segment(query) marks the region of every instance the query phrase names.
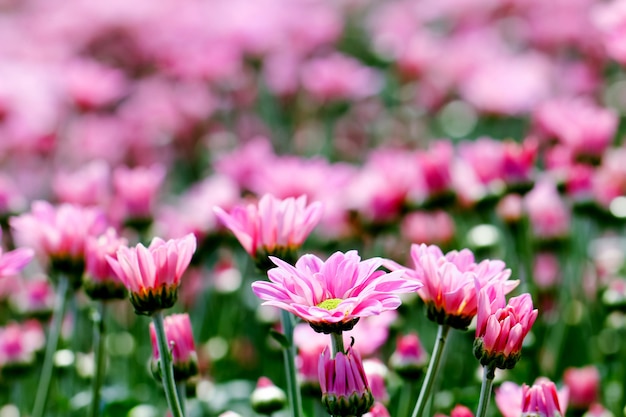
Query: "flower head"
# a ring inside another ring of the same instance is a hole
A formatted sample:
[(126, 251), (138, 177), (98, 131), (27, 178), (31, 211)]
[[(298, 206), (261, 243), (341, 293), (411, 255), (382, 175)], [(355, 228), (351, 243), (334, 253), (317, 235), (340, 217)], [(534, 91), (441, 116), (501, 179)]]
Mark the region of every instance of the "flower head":
[(214, 209), (217, 216), (235, 235), (247, 253), (255, 259), (262, 270), (267, 270), (272, 265), (267, 262), (267, 255), (273, 255), (283, 257), (291, 255), (298, 249), (319, 221), (322, 214), (322, 203), (316, 202), (307, 205), (306, 197), (279, 199), (266, 193), (259, 201), (257, 205), (237, 206), (228, 213), (218, 207)]
[[(521, 417), (525, 402), (528, 389), (526, 385), (521, 386), (509, 381), (505, 381), (495, 391), (495, 401), (499, 410), (504, 417)], [(567, 387), (559, 389), (556, 394), (561, 415), (564, 415), (568, 404), (569, 394)], [(555, 386), (552, 382), (546, 378), (541, 377), (536, 380), (533, 387), (550, 386)]]
[(433, 245), (429, 246), (413, 244), (411, 248), (411, 255), (415, 268), (410, 269), (390, 261), (385, 261), (385, 266), (392, 270), (402, 270), (408, 278), (423, 283), (423, 287), (418, 290), (418, 294), (426, 304), (428, 317), (439, 324), (445, 324), (458, 329), (467, 329), (477, 311), (477, 298), (479, 289), (497, 282), (501, 282), (505, 294), (511, 291), (518, 285), (519, 281), (508, 281), (511, 271), (505, 268), (504, 262), (497, 260), (485, 260), (479, 263), (475, 262), (473, 253), (467, 249), (459, 251), (452, 251), (444, 255), (439, 247)]
[(531, 296), (527, 293), (511, 298), (507, 305), (501, 285), (495, 285), (481, 289), (479, 295), (476, 334), (476, 338), (474, 346), (474, 353), (483, 366), (491, 365), (503, 369), (512, 369), (519, 359), (523, 341), (536, 319), (538, 312), (533, 306)]
[(20, 323), (12, 323), (0, 328), (0, 369), (7, 370), (10, 368), (21, 368), (31, 366), (35, 361), (35, 354), (45, 346), (45, 335), (41, 325), (37, 320), (33, 319)]
[(601, 378), (598, 368), (592, 365), (579, 368), (570, 367), (566, 369), (563, 376), (563, 380), (569, 391), (571, 399), (570, 404), (573, 408), (585, 410), (598, 401)]
[(130, 299), (135, 308), (137, 314), (150, 315), (156, 311), (173, 306), (177, 298), (177, 291), (181, 277), (187, 268), (196, 249), (196, 241), (194, 235), (190, 234), (182, 238), (165, 241), (155, 237), (147, 248), (141, 243), (131, 248), (124, 246), (120, 247), (117, 252), (117, 259), (107, 255), (108, 261), (112, 269), (130, 292)]
[(522, 417), (559, 417), (564, 415), (564, 412), (561, 408), (557, 391), (555, 384), (551, 381), (542, 381), (531, 386), (523, 385), (522, 404)]
[[(184, 381), (197, 374), (198, 370), (197, 359), (191, 324), (190, 319), (188, 314), (174, 314), (164, 318), (164, 327), (168, 344), (171, 348), (171, 353), (174, 370), (175, 379), (179, 381)], [(157, 338), (154, 323), (150, 323), (150, 334), (153, 350), (153, 359), (156, 363), (160, 358), (158, 347)], [(155, 365), (154, 369), (161, 369)]]
[(0, 279), (3, 278), (18, 275), (32, 259), (34, 255), (34, 251), (29, 248), (18, 248), (4, 253), (0, 247)]
[(359, 416), (366, 413), (372, 405), (374, 400), (367, 380), (361, 359), (357, 352), (348, 347), (346, 353), (338, 352), (333, 360), (327, 347), (319, 360), (319, 377), (322, 394), (322, 402), (329, 413), (334, 416)]
[(252, 393), (250, 399), (251, 405), (255, 412), (264, 415), (271, 415), (285, 407), (287, 399), (284, 391), (278, 387), (267, 377), (261, 377), (258, 381), (255, 389)]
[(396, 349), (390, 358), (390, 366), (402, 377), (411, 380), (416, 380), (420, 378), (429, 360), (429, 355), (422, 345), (416, 333), (411, 333), (397, 338)]
[(265, 300), (264, 305), (272, 305), (291, 312), (306, 321), (317, 331), (325, 333), (338, 332), (352, 329), (359, 318), (379, 314), (384, 311), (396, 309), (401, 303), (397, 293), (414, 291), (422, 285), (415, 281), (409, 281), (401, 277), (402, 271), (387, 273), (377, 269), (384, 263), (380, 257), (362, 261), (355, 250), (345, 253), (337, 252), (330, 256), (326, 262), (311, 254), (303, 255), (294, 266), (274, 257), (269, 257), (278, 267), (268, 270), (269, 281), (257, 281), (252, 284), (252, 289), (259, 298)]
[(65, 273), (71, 276), (74, 285), (78, 287), (84, 268), (85, 243), (88, 237), (101, 234), (106, 229), (106, 220), (103, 212), (99, 209), (83, 207), (71, 204), (62, 204), (56, 207), (45, 201), (34, 201), (30, 212), (11, 218), (10, 224), (14, 232), (15, 239), (19, 246), (31, 246), (44, 261), (48, 261), (53, 272)]
[(97, 237), (91, 236), (87, 239), (85, 252), (86, 268), (84, 279), (85, 292), (94, 299), (124, 298), (126, 294), (126, 289), (107, 260), (107, 255), (115, 259), (118, 248), (127, 245), (127, 239), (118, 236), (114, 228), (109, 228), (105, 233)]
[(149, 167), (139, 167), (131, 169), (123, 166), (116, 168), (113, 173), (113, 184), (115, 192), (115, 198), (122, 216), (129, 225), (142, 227), (150, 223), (153, 215), (153, 211), (156, 199), (167, 173), (165, 167), (161, 165), (156, 164)]

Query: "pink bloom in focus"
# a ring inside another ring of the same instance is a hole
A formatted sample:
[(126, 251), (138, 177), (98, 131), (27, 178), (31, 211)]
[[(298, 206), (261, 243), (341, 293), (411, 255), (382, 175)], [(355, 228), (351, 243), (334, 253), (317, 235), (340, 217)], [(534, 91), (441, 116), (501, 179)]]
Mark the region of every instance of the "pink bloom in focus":
[(62, 204), (56, 207), (45, 201), (36, 201), (32, 203), (30, 212), (11, 218), (10, 223), (14, 233), (15, 240), (19, 246), (27, 246), (33, 248), (36, 254), (48, 261), (53, 271), (66, 273), (78, 279), (73, 284), (79, 284), (84, 267), (85, 243), (88, 237), (98, 235), (103, 232), (106, 227), (106, 220), (103, 212), (96, 208), (89, 208), (68, 204)]
[(295, 267), (275, 257), (269, 257), (278, 267), (268, 270), (269, 281), (257, 281), (252, 284), (252, 289), (258, 297), (266, 301), (262, 304), (276, 306), (292, 313), (306, 321), (317, 331), (327, 333), (350, 330), (360, 318), (379, 314), (384, 311), (396, 309), (401, 303), (397, 293), (411, 292), (421, 287), (418, 281), (409, 281), (402, 278), (403, 271), (387, 273), (377, 269), (384, 263), (380, 257), (362, 261), (356, 251), (350, 251), (346, 253), (337, 252), (330, 256), (326, 262), (311, 254), (304, 255), (296, 262)]
[[(164, 325), (167, 343), (170, 348), (174, 370), (175, 379), (178, 381), (184, 381), (197, 374), (198, 371), (197, 358), (190, 318), (188, 314), (184, 313), (182, 314), (173, 314), (164, 318)], [(160, 358), (158, 347), (157, 338), (154, 323), (150, 323), (149, 328), (153, 351), (153, 360), (157, 362)]]
[(122, 245), (117, 251), (117, 259), (107, 255), (108, 261), (112, 269), (130, 292), (130, 299), (135, 308), (137, 314), (150, 315), (159, 310), (172, 307), (175, 303), (177, 298), (177, 291), (181, 277), (187, 268), (196, 249), (196, 238), (191, 233), (182, 238), (165, 241), (156, 236), (147, 248), (141, 243), (131, 248)]
[(554, 383), (550, 381), (542, 381), (530, 387), (524, 384), (522, 388), (522, 417), (559, 417), (565, 414), (560, 405), (556, 387)]
[(565, 370), (563, 377), (564, 384), (568, 387), (570, 395), (570, 404), (573, 408), (580, 409), (587, 409), (598, 400), (601, 380), (600, 374), (598, 370), (595, 366), (591, 365), (580, 368), (569, 368)]
[(235, 235), (247, 253), (258, 261), (260, 266), (265, 266), (267, 255), (288, 256), (301, 246), (321, 218), (322, 212), (322, 205), (318, 201), (307, 205), (306, 197), (279, 199), (266, 193), (257, 203), (234, 207), (229, 214), (217, 206), (214, 210), (216, 215)]
[(466, 248), (460, 251), (452, 251), (444, 255), (438, 246), (432, 246), (413, 244), (411, 248), (411, 257), (415, 268), (410, 269), (391, 261), (386, 261), (385, 266), (393, 271), (402, 271), (411, 280), (423, 283), (423, 287), (418, 290), (418, 294), (426, 304), (428, 317), (439, 324), (446, 325), (459, 329), (466, 329), (477, 312), (477, 305), (478, 291), (483, 287), (502, 282), (504, 293), (510, 293), (520, 282), (516, 280), (512, 281), (508, 280), (511, 273), (510, 269), (505, 269), (504, 262), (497, 260), (484, 260), (477, 264), (471, 251)]
[(476, 329), (476, 340), (474, 346), (474, 353), (483, 366), (497, 367), (503, 369), (512, 369), (520, 357), (523, 340), (530, 330), (538, 315), (538, 310), (533, 309), (531, 296), (527, 293), (511, 298), (507, 305), (503, 290), (502, 285), (493, 285), (480, 290), (478, 297), (478, 305)]
[(330, 350), (326, 348), (320, 358), (318, 372), (322, 396), (322, 402), (330, 414), (335, 416), (362, 415), (370, 409), (374, 401), (359, 354), (349, 346), (346, 352), (337, 352), (335, 358), (331, 358)]
[[(506, 381), (501, 384), (495, 391), (495, 401), (498, 409), (504, 417), (520, 417), (522, 414), (522, 407), (524, 399), (524, 388), (512, 382)], [(569, 397), (569, 390), (565, 387), (557, 392), (558, 401), (561, 411), (565, 413)], [(536, 387), (543, 384), (554, 384), (546, 378), (538, 378), (535, 382)]]
[(153, 210), (156, 200), (158, 194), (165, 178), (167, 172), (164, 166), (156, 164), (149, 167), (138, 167), (132, 169), (122, 166), (117, 167), (113, 173), (113, 183), (115, 194), (115, 198), (120, 207), (124, 219), (130, 220), (151, 219), (153, 215)]
[(110, 227), (105, 233), (99, 236), (91, 236), (86, 240), (85, 262), (86, 260), (84, 284), (86, 293), (94, 299), (124, 298), (126, 294), (126, 289), (124, 285), (120, 280), (109, 263), (106, 257), (116, 258), (117, 251), (119, 248), (128, 244), (127, 239), (118, 236), (114, 228)]

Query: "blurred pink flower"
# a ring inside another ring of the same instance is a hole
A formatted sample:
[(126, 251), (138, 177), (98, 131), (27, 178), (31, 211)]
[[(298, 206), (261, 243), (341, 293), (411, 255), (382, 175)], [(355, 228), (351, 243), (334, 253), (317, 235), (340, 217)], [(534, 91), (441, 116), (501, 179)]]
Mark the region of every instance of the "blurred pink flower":
[(362, 65), (360, 61), (339, 53), (334, 53), (325, 57), (315, 58), (305, 62), (301, 67), (301, 80), (304, 90), (316, 100), (323, 103), (340, 100), (355, 101), (375, 95), (382, 87), (382, 78), (374, 69)]
[(104, 213), (96, 208), (88, 208), (70, 204), (63, 204), (54, 206), (45, 201), (36, 201), (32, 203), (30, 212), (11, 218), (10, 223), (16, 243), (20, 246), (27, 246), (33, 248), (38, 256), (45, 262), (49, 262), (51, 268), (57, 272), (64, 272), (74, 276), (79, 280), (73, 284), (78, 284), (84, 268), (85, 245), (88, 237), (98, 235), (104, 231), (107, 225)]
[(601, 384), (601, 378), (600, 373), (597, 367), (593, 365), (589, 365), (581, 368), (575, 368), (571, 367), (566, 369), (563, 375), (563, 381), (569, 390), (570, 398), (569, 404), (572, 408), (585, 410), (591, 407), (592, 404), (599, 400), (599, 396)]
[(417, 211), (408, 213), (402, 220), (400, 232), (409, 242), (441, 245), (446, 244), (451, 242), (455, 235), (455, 226), (453, 218), (446, 212), (442, 210), (434, 211)]
[(389, 371), (386, 365), (378, 358), (370, 358), (368, 359), (364, 359), (362, 363), (371, 393), (375, 400), (384, 404), (388, 404), (390, 399), (386, 384), (387, 377)]
[(587, 99), (581, 98), (561, 98), (547, 101), (539, 105), (533, 113), (533, 120), (539, 131), (547, 140), (555, 139), (570, 148), (576, 156), (583, 156), (600, 157), (611, 143), (617, 130), (618, 116), (614, 110), (601, 107)]
[(81, 110), (91, 110), (103, 107), (111, 104), (120, 99), (129, 89), (129, 85), (122, 71), (113, 68), (107, 67), (98, 62), (85, 59), (76, 59), (69, 62), (63, 70), (64, 82), (69, 98), (76, 107)]
[(12, 323), (0, 328), (0, 368), (5, 368), (26, 366), (34, 363), (36, 353), (44, 347), (45, 343), (45, 335), (42, 327), (39, 321), (33, 319), (20, 323)]
[(120, 247), (128, 245), (127, 239), (119, 236), (114, 228), (109, 227), (104, 233), (98, 236), (89, 236), (86, 242), (85, 255), (85, 273), (84, 280), (85, 290), (93, 299), (123, 298), (126, 294), (126, 290), (123, 283), (116, 274), (107, 259), (107, 257), (116, 258), (117, 251)]
[(155, 204), (167, 173), (166, 168), (162, 165), (155, 164), (149, 167), (128, 168), (124, 166), (119, 166), (114, 169), (113, 174), (114, 197), (121, 210), (122, 218), (127, 220), (140, 219), (148, 219), (152, 218)]
[(386, 407), (382, 403), (378, 402), (374, 402), (368, 413), (364, 414), (363, 417), (391, 417), (390, 413), (389, 412)]
[(102, 160), (95, 160), (87, 163), (74, 172), (58, 171), (53, 180), (52, 186), (55, 194), (61, 202), (86, 206), (97, 206), (105, 207), (108, 205), (111, 195), (111, 187), (110, 168), (107, 163)]
[(484, 260), (477, 264), (471, 251), (466, 248), (460, 251), (452, 251), (444, 255), (440, 248), (434, 245), (428, 246), (424, 244), (412, 244), (411, 249), (411, 257), (414, 265), (411, 269), (391, 261), (386, 261), (384, 266), (394, 271), (403, 271), (407, 278), (424, 284), (417, 292), (426, 304), (428, 317), (439, 324), (446, 324), (459, 329), (466, 329), (477, 312), (478, 291), (482, 288), (497, 283), (502, 283), (505, 294), (511, 292), (520, 282), (508, 280), (511, 273), (510, 269), (505, 269), (504, 262), (497, 260)]
[(330, 415), (344, 416), (351, 415), (362, 415), (370, 409), (374, 401), (359, 354), (350, 347), (344, 352), (338, 352), (332, 359), (330, 351), (327, 347), (320, 358), (318, 374), (322, 393), (322, 402)]
[[(450, 415), (450, 417), (474, 417), (474, 414), (468, 407), (458, 404), (451, 410)], [(448, 417), (444, 414), (435, 414), (435, 417)]]
[[(34, 251), (29, 248), (18, 248), (11, 251), (5, 252), (0, 248), (0, 279), (17, 275), (24, 269), (34, 256)], [(0, 239), (2, 235), (0, 232)]]
[(283, 200), (266, 193), (256, 204), (249, 204), (245, 206), (235, 206), (229, 214), (219, 207), (214, 208), (215, 214), (235, 235), (248, 254), (258, 260), (260, 266), (266, 265), (266, 256), (273, 254), (277, 256), (289, 256), (302, 245), (322, 216), (322, 203), (314, 202), (307, 206), (306, 195), (298, 198), (287, 198)]
[(265, 301), (263, 305), (272, 305), (288, 311), (308, 322), (317, 331), (325, 333), (338, 332), (352, 329), (359, 318), (379, 314), (384, 311), (396, 309), (401, 303), (398, 293), (416, 291), (422, 284), (401, 278), (403, 271), (387, 273), (377, 269), (383, 264), (382, 258), (374, 258), (362, 261), (356, 251), (350, 251), (346, 253), (337, 252), (330, 256), (326, 262), (311, 254), (304, 255), (296, 262), (295, 267), (275, 257), (269, 257), (278, 267), (268, 270), (269, 281), (257, 281), (252, 284), (252, 289), (258, 297)]
[(451, 191), (451, 166), (453, 165), (454, 153), (454, 148), (451, 142), (447, 140), (440, 140), (431, 144), (427, 150), (420, 151), (416, 153), (416, 162), (422, 174), (423, 179), (430, 198)]
[(496, 285), (480, 289), (478, 297), (478, 304), (474, 350), (475, 355), (480, 361), (481, 365), (505, 369), (512, 369), (520, 358), (523, 341), (537, 318), (538, 310), (533, 308), (531, 296), (527, 293), (511, 298), (507, 304), (502, 285)]
[(34, 279), (22, 279), (18, 288), (10, 294), (10, 304), (13, 310), (21, 315), (31, 317), (46, 316), (52, 312), (54, 305), (54, 289), (49, 280), (45, 276), (41, 276)]
[(602, 207), (609, 208), (611, 203), (615, 198), (626, 195), (626, 147), (610, 148), (605, 155), (603, 159), (602, 164), (597, 170), (592, 181), (592, 192), (595, 199)]
[(536, 253), (533, 268), (533, 281), (539, 290), (544, 290), (557, 287), (562, 278), (561, 273), (561, 268), (557, 255), (551, 252), (546, 251)]
[[(187, 313), (169, 315), (164, 318), (164, 325), (167, 343), (170, 349), (175, 378), (178, 381), (184, 381), (197, 374), (198, 370), (197, 358), (190, 318)], [(155, 328), (151, 321), (149, 328), (153, 352), (153, 360), (158, 361), (160, 358)]]
[(591, 16), (593, 24), (601, 32), (601, 40), (609, 56), (615, 60), (622, 64), (626, 64), (626, 46), (623, 41), (626, 31), (626, 1), (622, 0), (614, 0), (609, 2), (600, 2), (595, 4), (591, 11)]
[(404, 378), (411, 380), (416, 380), (420, 378), (424, 369), (427, 365), (429, 360), (429, 354), (423, 347), (416, 333), (411, 333), (397, 337), (396, 347), (389, 360), (390, 367), (397, 373)]
[(524, 201), (525, 205), (532, 227), (535, 236), (540, 239), (556, 239), (561, 238), (569, 234), (570, 220), (570, 213), (563, 200), (560, 196), (554, 183), (550, 180), (546, 178), (536, 183), (534, 188), (525, 196)]
[(115, 273), (130, 292), (130, 298), (137, 314), (150, 315), (158, 310), (172, 307), (177, 299), (177, 291), (182, 276), (189, 265), (196, 248), (196, 238), (190, 234), (182, 238), (165, 241), (156, 236), (147, 248), (141, 243), (131, 248), (122, 245), (117, 251), (117, 259), (107, 255), (107, 260)]

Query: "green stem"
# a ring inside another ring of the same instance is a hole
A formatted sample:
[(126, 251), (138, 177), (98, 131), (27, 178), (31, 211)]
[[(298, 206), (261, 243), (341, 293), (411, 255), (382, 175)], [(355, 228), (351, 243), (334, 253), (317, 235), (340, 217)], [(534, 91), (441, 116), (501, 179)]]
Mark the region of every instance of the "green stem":
[(479, 403), (477, 411), (475, 417), (486, 417), (487, 409), (489, 404), (493, 381), (495, 376), (495, 366), (491, 365), (486, 365), (488, 366), (484, 366), (484, 371), (480, 394)]
[(182, 417), (184, 416), (177, 393), (176, 383), (174, 377), (173, 365), (171, 359), (171, 355), (164, 327), (163, 315), (162, 311), (157, 311), (151, 316), (154, 324), (159, 354), (159, 364), (160, 364), (162, 380), (167, 401), (173, 417)]
[(45, 411), (53, 370), (54, 356), (56, 352), (60, 335), (67, 302), (69, 283), (68, 277), (60, 273), (57, 285), (54, 309), (49, 331), (44, 361), (42, 370), (37, 389), (32, 417), (42, 417)]
[(339, 333), (330, 333), (331, 339), (331, 358), (335, 358), (336, 354), (340, 352), (345, 354), (345, 351), (343, 337), (343, 336), (341, 332)]
[(101, 405), (101, 397), (100, 392), (104, 377), (106, 353), (105, 348), (105, 320), (106, 302), (101, 300), (102, 301), (98, 301), (98, 310), (94, 312), (93, 316), (94, 326), (94, 339), (93, 343), (94, 347), (95, 365), (95, 370), (92, 382), (92, 400), (91, 417), (99, 417)]
[(400, 396), (398, 404), (398, 416), (407, 416), (409, 413), (412, 395), (413, 395), (413, 381), (405, 379), (401, 389)]
[(293, 342), (293, 332), (294, 326), (292, 314), (284, 310), (281, 310), (281, 322), (284, 334), (288, 343), (288, 347), (283, 349), (284, 362), (286, 375), (288, 397), (291, 408), (292, 417), (302, 417), (302, 403), (299, 385), (297, 381), (295, 360), (296, 352), (296, 348)]
[(187, 387), (185, 381), (179, 381), (177, 385), (177, 393), (181, 408), (183, 414), (186, 414), (186, 397), (187, 399), (186, 392)]
[(439, 325), (437, 336), (433, 351), (424, 381), (421, 388), (417, 402), (412, 414), (412, 417), (421, 417), (424, 411), (428, 399), (429, 399), (433, 384), (436, 378), (444, 349), (446, 338), (450, 329), (449, 325)]

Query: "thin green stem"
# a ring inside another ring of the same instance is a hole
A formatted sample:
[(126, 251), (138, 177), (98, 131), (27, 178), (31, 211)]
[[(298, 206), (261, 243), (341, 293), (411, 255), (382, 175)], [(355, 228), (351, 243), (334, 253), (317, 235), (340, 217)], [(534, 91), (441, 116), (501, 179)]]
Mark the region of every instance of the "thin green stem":
[(293, 342), (293, 331), (294, 327), (293, 316), (288, 312), (284, 310), (281, 310), (281, 322), (283, 331), (289, 346), (283, 349), (284, 362), (286, 375), (288, 399), (291, 406), (291, 413), (292, 417), (302, 417), (302, 403), (299, 385), (297, 381), (295, 360), (296, 352), (296, 348)]
[(495, 376), (495, 367), (492, 365), (484, 366), (484, 371), (479, 400), (478, 408), (476, 413), (476, 417), (485, 417), (487, 412), (491, 394), (493, 381)]
[(93, 344), (94, 348), (95, 370), (92, 382), (92, 392), (91, 417), (99, 417), (101, 406), (101, 398), (100, 391), (104, 379), (106, 358), (105, 343), (105, 333), (106, 335), (105, 323), (106, 301), (98, 301), (98, 309), (93, 313), (94, 331), (94, 339)]
[(431, 392), (433, 384), (436, 378), (444, 349), (446, 338), (450, 329), (449, 325), (439, 325), (436, 340), (425, 378), (421, 388), (417, 402), (412, 414), (412, 417), (421, 417), (423, 413)]
[(411, 400), (413, 395), (413, 388), (414, 384), (413, 381), (405, 379), (401, 389), (400, 396), (398, 404), (398, 416), (407, 416), (410, 411)]
[(154, 324), (159, 354), (159, 364), (160, 364), (162, 380), (167, 401), (173, 417), (182, 417), (184, 416), (177, 393), (177, 391), (170, 351), (165, 331), (162, 311), (158, 311), (151, 316)]
[(186, 397), (187, 399), (186, 392), (187, 387), (185, 381), (179, 381), (177, 385), (177, 393), (181, 408), (183, 414), (186, 414)]
[(345, 353), (345, 351), (343, 337), (342, 333), (338, 333), (330, 333), (331, 339), (331, 357), (334, 359), (337, 353), (342, 352), (340, 353)]
[(42, 417), (45, 411), (53, 370), (54, 356), (56, 352), (60, 335), (68, 297), (69, 281), (68, 277), (60, 273), (57, 285), (55, 299), (54, 309), (49, 331), (46, 349), (43, 366), (37, 389), (32, 417)]

